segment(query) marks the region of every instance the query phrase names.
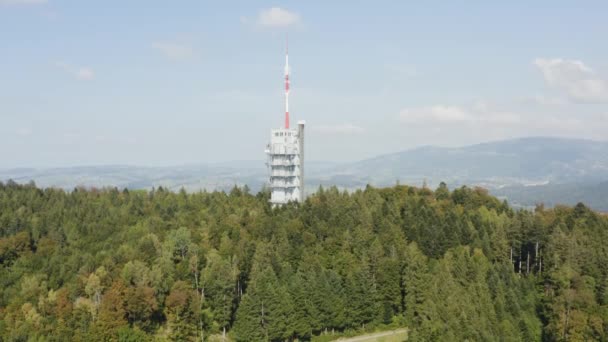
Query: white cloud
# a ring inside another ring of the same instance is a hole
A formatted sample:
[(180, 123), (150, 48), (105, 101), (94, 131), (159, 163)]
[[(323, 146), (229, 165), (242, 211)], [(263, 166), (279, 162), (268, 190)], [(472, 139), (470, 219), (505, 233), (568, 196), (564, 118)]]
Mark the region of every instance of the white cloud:
[(310, 127), (314, 130), (322, 133), (333, 134), (359, 134), (365, 131), (362, 127), (350, 123), (331, 125), (322, 125)]
[(401, 121), (408, 123), (423, 122), (438, 122), (442, 123), (461, 122), (470, 121), (474, 118), (462, 108), (455, 106), (436, 105), (436, 106), (401, 109), (400, 116)]
[(23, 128), (19, 128), (16, 132), (17, 135), (20, 136), (24, 137), (32, 135), (32, 131), (30, 128), (24, 127)]
[(550, 59), (536, 58), (533, 64), (540, 69), (546, 82), (550, 87), (558, 89), (566, 93), (572, 101), (581, 102), (608, 102), (608, 81), (601, 78), (590, 68), (581, 61), (575, 60), (565, 60), (560, 58)]
[(544, 106), (561, 106), (567, 104), (568, 101), (562, 97), (552, 96), (538, 95), (522, 98), (519, 102), (523, 104), (529, 105)]
[(399, 115), (400, 121), (409, 124), (437, 124), (441, 125), (450, 124), (498, 124), (507, 125), (520, 123), (522, 119), (519, 114), (504, 110), (496, 109), (484, 102), (477, 102), (469, 106), (453, 106), (439, 105), (423, 107), (409, 108), (402, 109)]
[(581, 106), (575, 103), (567, 102), (562, 105), (542, 105), (517, 100), (502, 102), (481, 102), (452, 105), (430, 106), (405, 108), (395, 116), (395, 120), (403, 123), (397, 127), (406, 136), (417, 144), (427, 144), (430, 138), (435, 144), (458, 145), (522, 136), (558, 136), (597, 139), (605, 139), (605, 133), (608, 129), (608, 116), (605, 108), (598, 106)]
[(87, 67), (82, 67), (77, 70), (76, 75), (77, 79), (82, 80), (90, 80), (94, 79), (94, 74), (93, 70)]
[(170, 42), (154, 42), (151, 47), (159, 51), (168, 58), (175, 61), (184, 60), (190, 59), (194, 54), (194, 49), (189, 45)]
[(45, 0), (0, 0), (0, 5), (34, 5), (45, 4), (49, 1)]
[(281, 28), (295, 25), (301, 23), (301, 18), (297, 13), (284, 9), (277, 7), (272, 7), (272, 8), (261, 10), (257, 18), (257, 24), (262, 27), (275, 28)]
[(58, 62), (54, 65), (63, 70), (71, 75), (75, 78), (82, 81), (90, 81), (94, 79), (95, 75), (94, 71), (90, 67), (80, 66), (80, 67), (72, 65), (68, 63), (62, 62)]

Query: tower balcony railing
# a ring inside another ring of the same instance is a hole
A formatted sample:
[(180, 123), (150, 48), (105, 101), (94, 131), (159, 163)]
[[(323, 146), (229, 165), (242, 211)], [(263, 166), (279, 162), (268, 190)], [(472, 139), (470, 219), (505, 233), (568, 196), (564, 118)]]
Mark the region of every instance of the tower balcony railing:
[(270, 146), (266, 149), (267, 153), (275, 155), (296, 155), (298, 154), (298, 150), (297, 146), (293, 146), (293, 147), (289, 146), (279, 145), (280, 146), (273, 145), (271, 146)]
[(274, 169), (273, 169), (270, 174), (270, 176), (275, 177), (293, 177), (297, 176), (296, 171), (294, 170)]
[(290, 181), (289, 182), (285, 181), (278, 180), (274, 179), (276, 180), (272, 180), (270, 186), (272, 188), (292, 188), (300, 186), (300, 182), (298, 180)]
[(270, 162), (270, 165), (275, 166), (291, 166), (300, 165), (299, 160), (295, 159), (290, 160), (277, 158), (273, 158)]

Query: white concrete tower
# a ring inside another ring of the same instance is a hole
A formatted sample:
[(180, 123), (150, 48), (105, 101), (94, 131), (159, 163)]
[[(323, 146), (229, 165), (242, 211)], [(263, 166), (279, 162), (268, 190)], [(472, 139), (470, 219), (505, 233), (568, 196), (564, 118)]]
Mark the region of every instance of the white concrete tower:
[(265, 151), (268, 157), (267, 164), (269, 168), (269, 184), (271, 192), (271, 197), (270, 202), (275, 206), (285, 204), (291, 201), (303, 202), (304, 198), (304, 133), (305, 121), (298, 121), (298, 129), (290, 129), (289, 120), (289, 75), (288, 52), (286, 48), (285, 81), (285, 128), (271, 129), (271, 139)]

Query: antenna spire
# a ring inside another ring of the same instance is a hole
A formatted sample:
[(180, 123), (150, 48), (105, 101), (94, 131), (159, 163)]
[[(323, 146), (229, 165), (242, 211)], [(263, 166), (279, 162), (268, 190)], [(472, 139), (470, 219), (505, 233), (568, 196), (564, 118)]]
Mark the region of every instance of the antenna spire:
[(285, 74), (285, 128), (289, 130), (289, 74), (288, 53), (288, 37), (286, 33), (286, 53)]

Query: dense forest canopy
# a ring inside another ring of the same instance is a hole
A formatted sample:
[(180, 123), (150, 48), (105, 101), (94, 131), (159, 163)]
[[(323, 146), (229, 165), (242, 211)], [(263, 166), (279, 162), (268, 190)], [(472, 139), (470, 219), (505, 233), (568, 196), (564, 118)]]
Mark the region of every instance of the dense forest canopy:
[(150, 191), (75, 189), (71, 192), (0, 182), (0, 341), (147, 341), (221, 339), (223, 335), (236, 341), (264, 341), (307, 340), (346, 331), (361, 331), (385, 327), (409, 327), (411, 341), (580, 341), (608, 339), (608, 219), (579, 204), (573, 208), (561, 207), (517, 212), (481, 189), (461, 188), (451, 191), (443, 184), (435, 191), (399, 185), (384, 190), (371, 187), (348, 194), (334, 188), (318, 190), (303, 203), (271, 209), (267, 193), (250, 194), (247, 188), (235, 188), (230, 192), (173, 193), (160, 188)]

